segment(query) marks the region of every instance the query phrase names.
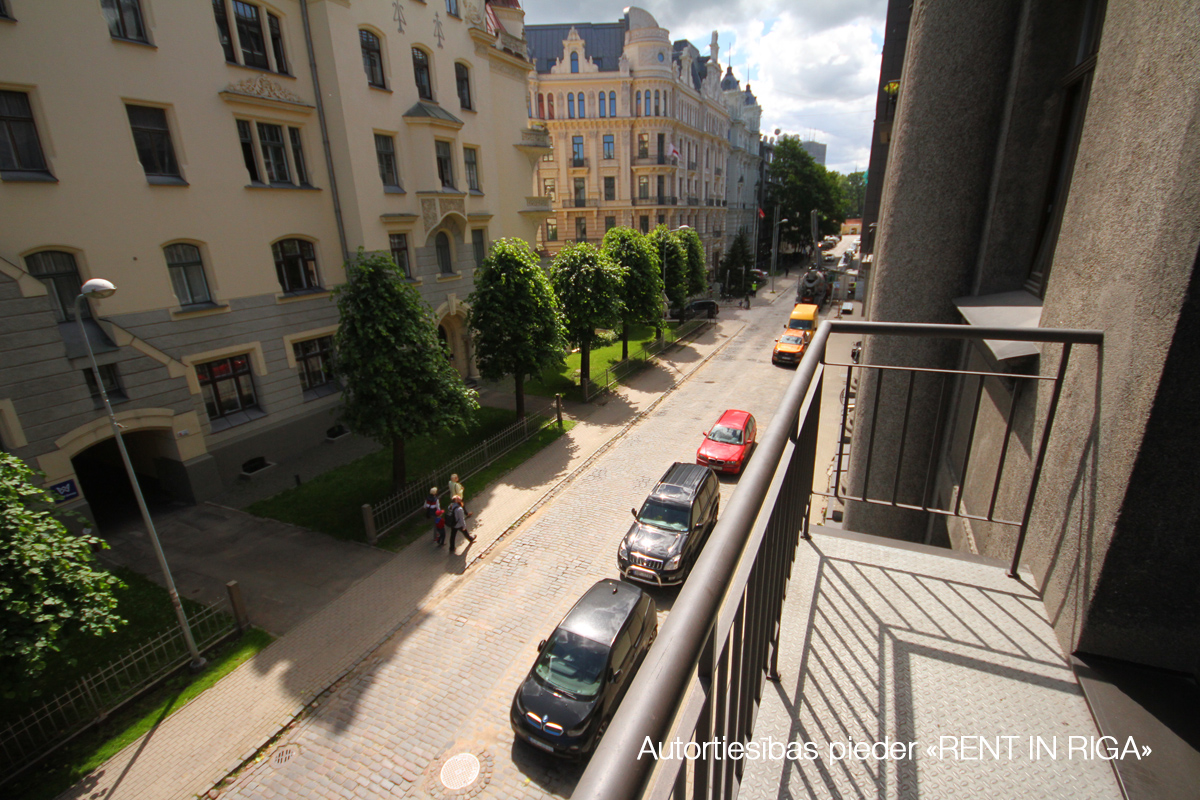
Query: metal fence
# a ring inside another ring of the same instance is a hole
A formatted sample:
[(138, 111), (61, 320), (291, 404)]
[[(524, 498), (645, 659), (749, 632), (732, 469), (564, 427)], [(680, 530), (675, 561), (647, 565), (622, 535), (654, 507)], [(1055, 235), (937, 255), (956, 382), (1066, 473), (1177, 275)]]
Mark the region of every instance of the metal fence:
[[(679, 594), (652, 647), (572, 795), (575, 800), (630, 800), (634, 798), (736, 798), (744, 760), (720, 757), (731, 744), (750, 742), (765, 681), (778, 679), (778, 653), (783, 601), (800, 537), (808, 537), (822, 390), (825, 348), (831, 332), (1062, 343), (1063, 351), (1048, 414), (1052, 421), (1072, 344), (1100, 344), (1101, 332), (1023, 328), (985, 328), (976, 326), (826, 321), (819, 326), (776, 413), (709, 540)], [(1036, 449), (1028, 503), (1032, 504), (1046, 445), (1045, 435)], [(650, 758), (643, 750), (647, 742), (668, 752), (695, 752), (697, 757)], [(1018, 563), (1030, 510), (1027, 504), (1014, 559)], [(719, 739), (722, 750), (707, 745)]]
[[(175, 625), (143, 643), (101, 669), (85, 677), (69, 689), (41, 703), (27, 707), (0, 722), (0, 785), (15, 777), (33, 763), (105, 717), (175, 669), (189, 663), (191, 658), (180, 627)], [(198, 648), (205, 649), (237, 629), (227, 601), (223, 600), (217, 604), (189, 614), (188, 621)]]
[(451, 474), (458, 474), (461, 481), (485, 468), (498, 458), (524, 443), (556, 420), (554, 415), (529, 415), (494, 436), (423, 476), (410, 482), (405, 488), (374, 504), (366, 504), (362, 508), (367, 539), (372, 545), (381, 536), (392, 530), (409, 518), (423, 511), (422, 505), (430, 486), (445, 486)]
[(640, 345), (631, 356), (606, 368), (601, 379), (597, 381), (588, 381), (584, 387), (584, 400), (589, 401), (603, 392), (610, 390), (622, 380), (642, 368), (653, 358), (679, 342), (686, 340), (710, 323), (708, 319), (698, 318), (683, 323), (674, 328), (663, 328), (663, 337)]

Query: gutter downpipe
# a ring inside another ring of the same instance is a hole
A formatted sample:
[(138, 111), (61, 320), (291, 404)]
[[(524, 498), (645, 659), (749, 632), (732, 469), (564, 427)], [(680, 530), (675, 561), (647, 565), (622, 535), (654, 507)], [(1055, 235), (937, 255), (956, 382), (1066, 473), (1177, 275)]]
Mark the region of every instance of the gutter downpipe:
[(345, 229), (336, 177), (329, 139), (328, 130), (321, 89), (313, 45), (308, 7), (308, 0), (300, 0), (300, 6), (305, 38), (306, 49), (309, 60), (324, 154), (328, 174), (335, 217), (344, 263), (350, 260)]

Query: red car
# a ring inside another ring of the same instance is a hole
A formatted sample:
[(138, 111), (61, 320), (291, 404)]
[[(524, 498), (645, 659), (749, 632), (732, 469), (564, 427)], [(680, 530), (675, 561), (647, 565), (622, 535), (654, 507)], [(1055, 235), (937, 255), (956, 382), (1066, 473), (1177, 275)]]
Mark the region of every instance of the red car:
[(739, 473), (756, 441), (756, 423), (754, 418), (749, 412), (733, 409), (724, 412), (712, 429), (705, 435), (705, 439), (697, 451), (696, 463), (710, 467), (717, 472)]

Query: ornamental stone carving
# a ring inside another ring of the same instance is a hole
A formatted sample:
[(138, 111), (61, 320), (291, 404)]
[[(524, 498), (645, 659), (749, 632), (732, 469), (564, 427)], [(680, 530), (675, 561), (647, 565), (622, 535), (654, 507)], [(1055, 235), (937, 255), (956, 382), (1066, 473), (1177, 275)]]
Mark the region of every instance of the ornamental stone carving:
[(253, 78), (247, 78), (241, 81), (229, 84), (226, 91), (299, 104), (306, 104), (302, 98), (278, 84), (270, 80), (265, 76), (261, 75)]
[(458, 196), (453, 198), (440, 198), (440, 210), (443, 217), (447, 214), (452, 212), (456, 212), (465, 217), (465, 203), (463, 199)]
[(422, 218), (426, 232), (432, 230), (436, 225), (439, 219), (436, 199), (432, 198), (422, 198), (421, 202)]

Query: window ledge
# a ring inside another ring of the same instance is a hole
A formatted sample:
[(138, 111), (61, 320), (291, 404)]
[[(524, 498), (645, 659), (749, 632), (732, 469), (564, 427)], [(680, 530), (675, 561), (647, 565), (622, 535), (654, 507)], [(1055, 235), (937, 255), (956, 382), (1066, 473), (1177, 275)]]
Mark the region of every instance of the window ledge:
[(478, 115), (478, 111), (476, 108), (469, 106), (460, 106), (460, 111), (470, 112), (474, 115)]
[(342, 391), (342, 387), (338, 381), (331, 381), (324, 384), (303, 391), (303, 398), (304, 402), (309, 402), (313, 401), (336, 394)]
[(177, 176), (157, 175), (146, 175), (147, 180), (150, 185), (162, 185), (185, 186), (189, 186), (189, 183), (181, 177)]
[(481, 197), (484, 196), (484, 192), (478, 189), (472, 189), (468, 191), (469, 195), (473, 196), (477, 196)]
[(404, 282), (409, 284), (413, 286), (419, 286), (423, 285), (423, 279), (419, 278), (408, 277), (403, 279)]
[(394, 194), (403, 195), (407, 194), (403, 188), (399, 186), (392, 186), (384, 185), (384, 194)]
[(368, 88), (372, 90), (388, 94), (392, 94), (394, 90), (392, 90), (386, 86), (380, 86), (368, 83)]
[(170, 315), (173, 320), (207, 316), (216, 314), (227, 313), (232, 310), (228, 304), (220, 304), (212, 302), (185, 305), (170, 310)]
[(273, 183), (269, 184), (260, 182), (252, 182), (245, 185), (245, 189), (260, 190), (279, 190), (310, 191), (320, 191), (319, 187), (316, 187), (309, 184), (298, 185), (290, 183)]
[(462, 273), (458, 272), (453, 273), (442, 273), (437, 276), (437, 282), (442, 283), (460, 280), (462, 277)]
[(224, 61), (229, 66), (260, 73), (296, 80), (296, 76), (285, 72), (278, 72), (274, 71), (269, 68), (263, 68), (247, 65), (234, 61)]
[(154, 50), (158, 49), (156, 45), (145, 40), (140, 40), (117, 36), (110, 36), (110, 39), (115, 42), (126, 44), (136, 45), (149, 48), (149, 49)]
[(331, 291), (323, 287), (307, 289), (283, 293), (276, 295), (276, 300), (277, 304), (301, 301), (317, 298), (328, 298)]
[(46, 182), (57, 183), (58, 179), (47, 171), (5, 170), (0, 170), (0, 180), (7, 182)]
[[(1043, 305), (1040, 299), (1026, 291), (1021, 290), (981, 296), (970, 296), (955, 298), (953, 302), (968, 325), (983, 327), (1008, 327), (1039, 328)], [(1038, 343), (997, 340), (982, 340), (984, 344), (998, 362), (1040, 354), (1041, 349)]]
[(267, 416), (266, 412), (260, 408), (252, 407), (225, 416), (210, 420), (211, 433), (216, 433), (242, 425)]

